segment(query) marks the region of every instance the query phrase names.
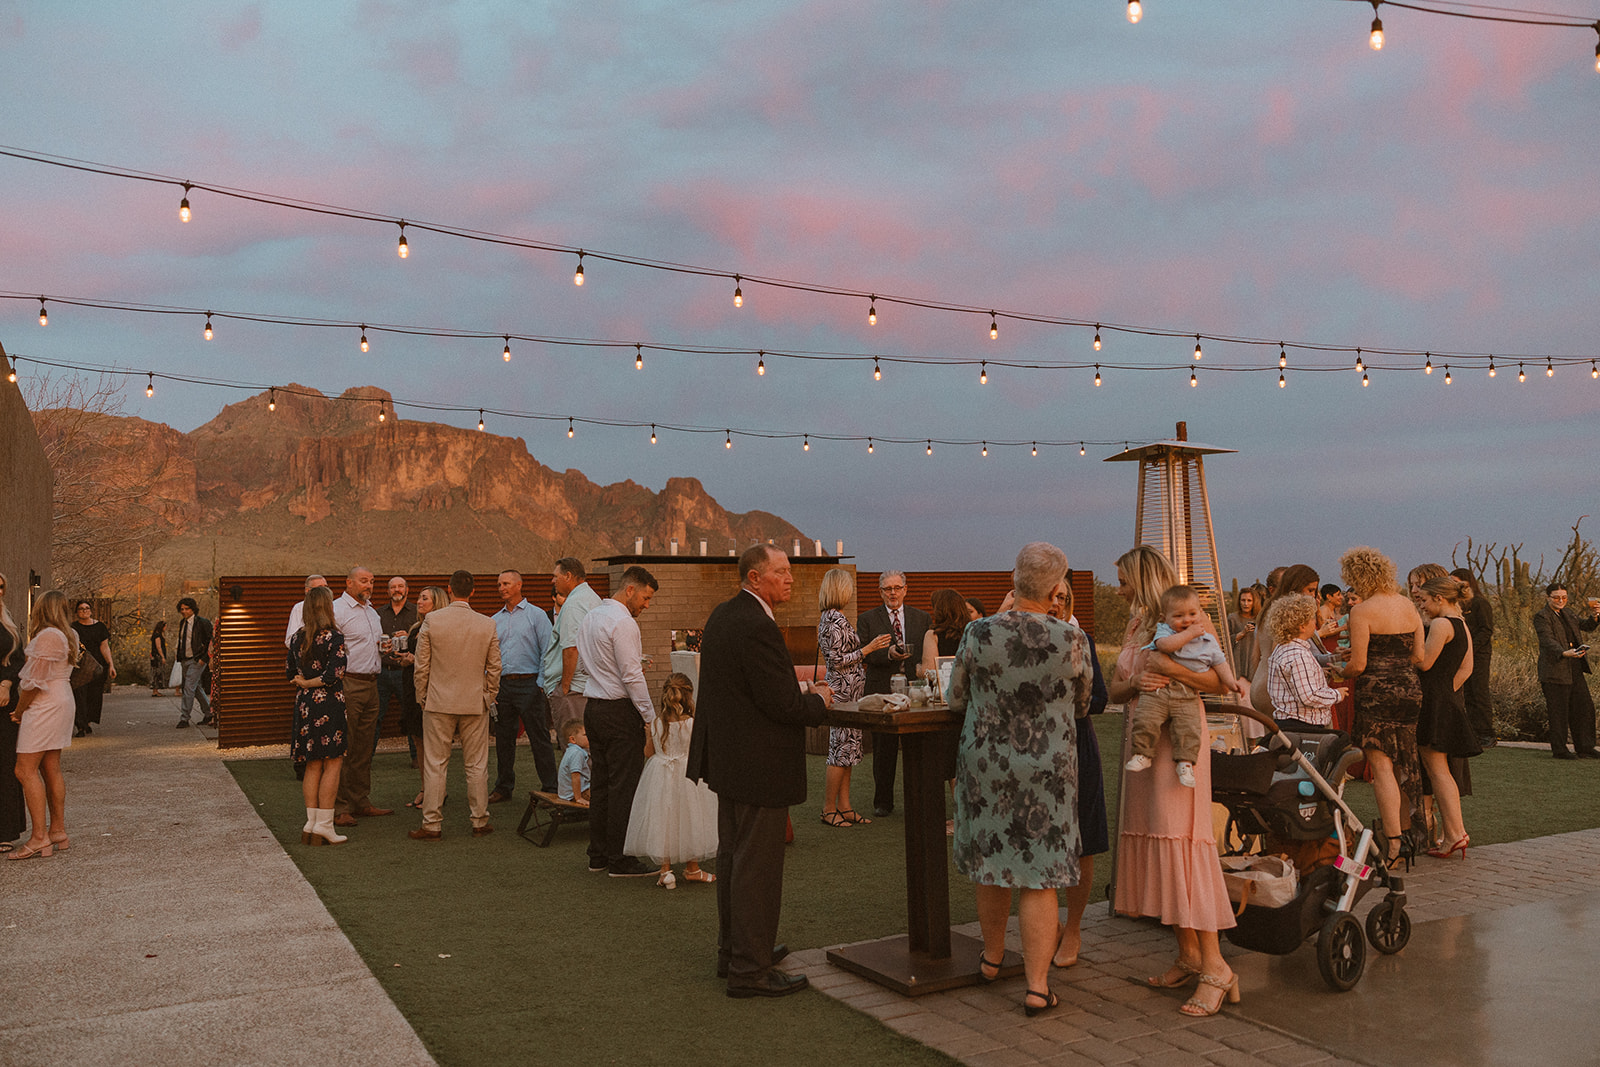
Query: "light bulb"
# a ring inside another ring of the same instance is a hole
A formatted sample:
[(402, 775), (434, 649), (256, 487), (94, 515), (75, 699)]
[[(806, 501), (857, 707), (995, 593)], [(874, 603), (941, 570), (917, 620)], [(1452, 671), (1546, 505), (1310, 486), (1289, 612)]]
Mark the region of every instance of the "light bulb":
[(1371, 24), (1370, 37), (1369, 39), (1372, 50), (1379, 51), (1383, 48), (1385, 38), (1381, 18), (1375, 17)]
[(1445, 366), (1444, 382), (1448, 385), (1452, 383), (1452, 377), (1447, 363)]
[(1362, 384), (1363, 388), (1368, 387), (1370, 383), (1367, 374), (1363, 371)]
[(874, 361), (874, 366), (873, 375), (875, 381), (881, 381), (881, 370), (878, 359), (875, 356)]
[(1102, 346), (1101, 337), (1099, 332), (1100, 326), (1097, 324), (1093, 342), (1093, 347), (1096, 352), (1100, 351)]
[[(1600, 367), (1597, 367), (1596, 363), (1593, 359), (1591, 362), (1591, 379), (1600, 379)], [(12, 375), (12, 380), (15, 380), (14, 371)]]
[(932, 449), (931, 440), (927, 441), (926, 455), (931, 456), (933, 451)]
[(1431, 354), (1427, 354), (1427, 361), (1425, 364), (1425, 374), (1431, 375), (1433, 372), (1433, 366), (1431, 362)]
[(1554, 371), (1553, 370), (1553, 365), (1547, 357), (1547, 367), (1546, 372), (1547, 378), (1553, 378)]
[(1526, 378), (1525, 372), (1523, 368), (1523, 364), (1519, 362), (1518, 379), (1519, 383), (1525, 382)]
[(1278, 384), (1280, 388), (1286, 388), (1286, 379), (1283, 371), (1280, 369), (1280, 376)]
[(203, 332), (204, 339), (208, 341), (213, 339), (214, 332), (211, 321), (211, 313), (208, 312)]
[(404, 230), (405, 223), (399, 223), (400, 231), (398, 246), (398, 256), (403, 259), (409, 257), (409, 249)]
[(1101, 387), (1102, 381), (1099, 365), (1095, 364), (1096, 371), (1094, 381), (1095, 387)]
[(873, 440), (870, 436), (868, 439), (868, 448), (867, 450), (869, 454), (873, 454), (874, 448)]
[(981, 361), (980, 379), (979, 377), (980, 384), (987, 384), (986, 361)]
[(147, 372), (147, 386), (146, 393), (147, 397), (153, 397), (153, 372)]
[(365, 324), (361, 324), (360, 349), (363, 353), (369, 352), (369, 343), (365, 331), (366, 329)]
[(509, 336), (505, 336), (505, 346), (502, 354), (504, 362), (509, 362), (511, 359), (511, 352), (509, 344)]
[(381, 424), (386, 421), (386, 406), (384, 402), (380, 400), (380, 409), (379, 420)]
[(998, 329), (996, 316), (994, 311), (991, 311), (991, 320), (990, 337), (992, 341), (998, 338)]
[(1496, 370), (1492, 354), (1490, 357), (1488, 369), (1488, 376), (1492, 378), (1496, 377)]
[(1083, 442), (1080, 442), (1080, 456), (1086, 455), (1086, 448)]
[(1196, 343), (1193, 354), (1193, 358), (1197, 361), (1201, 360), (1203, 355), (1200, 341), (1200, 337), (1197, 333), (1196, 338)]
[(269, 391), (269, 412), (275, 412), (276, 405), (275, 402), (275, 388), (271, 388)]
[(982, 448), (981, 455), (986, 458), (988, 455), (988, 450), (985, 440), (982, 444)]
[(1356, 352), (1357, 357), (1355, 366), (1357, 370), (1365, 372), (1365, 367), (1362, 355), (1361, 349), (1357, 347)]
[(187, 194), (193, 186), (188, 183), (184, 183), (183, 187), (184, 191), (184, 197), (180, 200), (179, 211), (179, 218), (182, 223), (188, 223), (191, 219), (192, 215), (190, 205)]
[(764, 361), (764, 350), (759, 353), (757, 370), (758, 376), (764, 376), (766, 372)]
[(725, 430), (725, 449), (731, 449), (731, 431)]
[(8, 370), (8, 382), (12, 384), (16, 384), (17, 377), (14, 365), (11, 365)]
[[(1600, 73), (1600, 44), (1597, 43), (1595, 55), (1595, 68), (1597, 73)], [(1596, 31), (1600, 33), (1600, 30)]]
[(574, 285), (580, 287), (584, 284), (583, 257), (584, 253), (580, 250), (578, 254), (578, 261), (574, 276)]
[(635, 365), (637, 370), (643, 370), (642, 349), (642, 345), (637, 343), (636, 344), (636, 358)]
[(1142, 17), (1142, 5), (1139, 0), (1129, 0), (1127, 11), (1127, 18), (1130, 24), (1137, 24)]
[(810, 448), (808, 435), (805, 435), (803, 442), (803, 451), (809, 452)]
[(870, 298), (869, 305), (869, 312), (868, 319), (869, 325), (875, 325), (877, 320), (875, 308), (875, 294)]
[(734, 293), (734, 306), (741, 309), (743, 304), (742, 290), (740, 285), (741, 277), (736, 274), (735, 277), (736, 285)]
[(1190, 383), (1191, 387), (1197, 387), (1198, 383), (1196, 374), (1192, 369)]
[(573, 419), (569, 417), (569, 425), (567, 433), (568, 439), (573, 439), (574, 435)]
[(655, 424), (651, 424), (651, 434), (650, 443), (654, 446), (657, 442), (657, 437)]
[(485, 429), (484, 410), (480, 408), (480, 418), (478, 422), (478, 430), (482, 433)]
[(1037, 443), (1033, 441), (1032, 450), (1032, 456), (1036, 457), (1038, 453), (1037, 447)]
[(1280, 345), (1280, 356), (1278, 364), (1281, 368), (1285, 368), (1287, 363), (1286, 351), (1281, 343)]
[(45, 304), (45, 297), (41, 296), (40, 301), (39, 323), (41, 327), (48, 326), (48, 316)]

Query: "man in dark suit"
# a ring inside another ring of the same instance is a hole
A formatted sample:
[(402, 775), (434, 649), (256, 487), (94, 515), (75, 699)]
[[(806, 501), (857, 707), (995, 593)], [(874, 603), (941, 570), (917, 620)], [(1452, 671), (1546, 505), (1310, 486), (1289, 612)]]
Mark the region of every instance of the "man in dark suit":
[[(858, 632), (863, 646), (884, 633), (891, 637), (891, 645), (865, 655), (866, 676), (864, 694), (890, 693), (892, 677), (897, 674), (915, 675), (921, 660), (924, 637), (931, 625), (930, 616), (921, 610), (905, 606), (906, 580), (904, 572), (889, 570), (880, 575), (879, 586), (884, 605), (862, 613), (858, 621)], [(892, 812), (899, 745), (898, 735), (873, 732), (874, 813), (882, 817)]]
[(781, 902), (787, 808), (806, 799), (805, 727), (820, 725), (833, 694), (824, 683), (810, 683), (803, 691), (772, 609), (790, 599), (793, 580), (787, 555), (772, 546), (755, 545), (739, 558), (740, 593), (711, 612), (702, 636), (698, 702), (688, 759), (687, 777), (705, 782), (718, 796), (718, 976), (727, 976), (729, 997), (781, 997), (807, 987), (807, 978), (779, 971), (773, 966), (788, 950), (775, 944)]
[(210, 621), (198, 615), (198, 604), (192, 597), (184, 597), (178, 603), (178, 609), (182, 617), (173, 656), (181, 665), (182, 674), (179, 728), (189, 728), (193, 704), (199, 700), (202, 716), (201, 725), (210, 725), (214, 722), (208, 696), (202, 685), (202, 678), (209, 663), (212, 626)]
[[(1567, 608), (1568, 592), (1564, 583), (1556, 582), (1547, 586), (1547, 604), (1534, 614), (1532, 622), (1539, 643), (1538, 678), (1547, 702), (1550, 744), (1553, 758), (1569, 760), (1575, 758), (1600, 759), (1600, 753), (1595, 750), (1595, 710), (1585, 677), (1591, 669), (1578, 636), (1580, 630), (1591, 631), (1600, 626), (1600, 613), (1596, 613), (1596, 600), (1590, 599), (1590, 615), (1579, 616)], [(1567, 748), (1569, 730), (1576, 753)]]

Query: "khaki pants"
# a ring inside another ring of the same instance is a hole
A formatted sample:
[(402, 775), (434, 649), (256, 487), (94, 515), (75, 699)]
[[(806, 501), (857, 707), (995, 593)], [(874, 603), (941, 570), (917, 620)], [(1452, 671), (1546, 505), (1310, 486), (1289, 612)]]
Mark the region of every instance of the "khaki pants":
[(344, 686), (348, 732), (348, 741), (336, 802), (336, 811), (341, 814), (363, 811), (370, 807), (371, 767), (375, 747), (378, 719), (377, 681), (345, 677)]
[(573, 721), (584, 722), (586, 699), (582, 693), (574, 693), (563, 696), (557, 691), (548, 694), (551, 725), (556, 734), (557, 750), (564, 752), (566, 747), (565, 727), (568, 722)]
[(423, 829), (438, 831), (442, 823), (442, 810), (446, 789), (446, 774), (453, 742), (460, 737), (467, 784), (467, 797), (471, 826), (476, 828), (488, 825), (488, 793), (487, 772), (490, 729), (488, 713), (457, 715), (425, 711), (423, 717)]
[(1200, 696), (1188, 686), (1176, 682), (1165, 688), (1140, 694), (1133, 714), (1130, 745), (1132, 753), (1154, 758), (1161, 725), (1166, 724), (1171, 735), (1173, 760), (1193, 763), (1198, 761), (1204, 711)]

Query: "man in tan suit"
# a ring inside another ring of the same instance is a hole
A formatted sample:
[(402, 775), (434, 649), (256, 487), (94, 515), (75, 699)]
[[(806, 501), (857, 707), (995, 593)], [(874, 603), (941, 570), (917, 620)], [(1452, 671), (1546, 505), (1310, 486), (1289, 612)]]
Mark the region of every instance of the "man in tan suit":
[(449, 579), (450, 605), (428, 614), (418, 634), (415, 656), (415, 685), (423, 710), (423, 825), (407, 834), (414, 840), (438, 840), (441, 836), (441, 812), (446, 786), (446, 771), (453, 742), (458, 736), (462, 743), (472, 834), (476, 837), (493, 832), (488, 820), (488, 783), (489, 711), (494, 705), (499, 686), (501, 659), (495, 624), (492, 619), (473, 611), (468, 602), (475, 583), (470, 572), (458, 569)]

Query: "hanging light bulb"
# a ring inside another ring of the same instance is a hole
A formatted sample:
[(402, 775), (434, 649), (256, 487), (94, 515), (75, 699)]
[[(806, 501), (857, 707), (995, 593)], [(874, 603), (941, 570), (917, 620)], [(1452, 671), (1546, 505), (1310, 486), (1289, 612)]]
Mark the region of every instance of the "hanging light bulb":
[(803, 440), (803, 451), (809, 452), (810, 448), (808, 435), (804, 435)]
[(1362, 350), (1358, 347), (1356, 350), (1356, 369), (1365, 372), (1365, 367), (1362, 355)]
[(578, 257), (578, 261), (574, 276), (574, 285), (581, 287), (584, 283), (583, 260), (584, 252), (581, 250), (577, 253)]
[(867, 450), (869, 454), (874, 454), (874, 447), (873, 438), (869, 436), (868, 441), (868, 448)]
[(868, 319), (869, 325), (875, 325), (877, 320), (875, 308), (875, 294), (870, 297), (869, 306), (869, 312)]
[(382, 423), (386, 421), (386, 403), (380, 399), (380, 405), (379, 422)]
[(636, 358), (635, 365), (637, 370), (643, 370), (642, 350), (642, 346), (640, 343), (636, 343)]
[(725, 449), (731, 449), (731, 431), (725, 429)]
[(1492, 378), (1496, 377), (1496, 370), (1492, 354), (1491, 354), (1488, 367), (1488, 376)]
[(1095, 368), (1094, 387), (1101, 387), (1102, 381), (1099, 364), (1095, 364)]
[(986, 385), (987, 383), (986, 361), (981, 361), (980, 378), (979, 377), (980, 384)]
[(758, 376), (764, 376), (766, 372), (764, 361), (764, 350), (761, 350), (758, 355), (758, 365), (757, 370)]
[(988, 451), (986, 441), (983, 441), (981, 455), (986, 459), (988, 455)]
[(365, 324), (361, 324), (360, 349), (363, 353), (369, 352), (369, 345), (367, 337)]
[(269, 412), (275, 412), (276, 405), (275, 402), (275, 387), (269, 389)]
[(1198, 361), (1202, 359), (1202, 351), (1200, 335), (1196, 334), (1196, 343), (1193, 354), (1194, 360)]
[(43, 296), (39, 297), (40, 304), (39, 321), (40, 327), (48, 326), (48, 316), (45, 304), (47, 299)]
[(203, 332), (204, 339), (208, 341), (212, 340), (214, 333), (211, 320), (212, 313), (208, 311)]
[(741, 276), (736, 273), (735, 278), (736, 284), (733, 301), (736, 308), (742, 308), (743, 303), (742, 290), (740, 284), (741, 280)]
[(153, 397), (153, 372), (147, 372), (147, 386), (146, 393), (147, 397)]
[(574, 437), (574, 432), (573, 419), (569, 416), (569, 425), (567, 433), (568, 438), (571, 439)]
[(1286, 351), (1282, 343), (1280, 343), (1280, 357), (1278, 362), (1279, 368), (1285, 368), (1287, 363)]
[(996, 315), (995, 311), (991, 311), (991, 320), (990, 337), (992, 341), (998, 338), (998, 328)]
[[(1595, 54), (1595, 68), (1597, 73), (1600, 73), (1600, 43), (1597, 43)], [(1596, 33), (1600, 35), (1600, 23), (1596, 23)]]
[(14, 385), (17, 381), (17, 376), (14, 363), (9, 365), (8, 370), (8, 382)]
[(1552, 361), (1547, 356), (1547, 367), (1546, 372), (1547, 378), (1553, 378), (1554, 371)]
[(1280, 375), (1278, 384), (1280, 388), (1286, 388), (1286, 380), (1284, 372), (1280, 369)]
[(1525, 383), (1526, 377), (1525, 372), (1523, 368), (1523, 364), (1519, 362), (1518, 379), (1519, 383)]
[(657, 442), (656, 425), (651, 423), (651, 432), (650, 443), (654, 446)]
[(1369, 380), (1367, 374), (1363, 371), (1362, 384), (1363, 388), (1369, 387)]
[(1084, 443), (1080, 441), (1080, 456), (1086, 455), (1086, 448)]
[(1378, 9), (1382, 0), (1371, 0), (1374, 11), (1374, 18), (1371, 25), (1369, 40), (1370, 46), (1373, 51), (1381, 51), (1385, 42), (1384, 32), (1381, 20), (1378, 16)]
[[(1600, 379), (1600, 367), (1597, 367), (1596, 362), (1591, 359), (1591, 379)], [(14, 371), (12, 375), (12, 380), (15, 380)]]
[(1033, 457), (1037, 457), (1038, 453), (1037, 447), (1037, 443), (1033, 441), (1031, 453)]
[(478, 430), (481, 432), (485, 431), (484, 409), (480, 409), (480, 417), (478, 423)]
[(927, 441), (926, 454), (931, 457), (932, 451), (931, 439)]
[(1431, 353), (1425, 353), (1427, 360), (1425, 364), (1425, 374), (1430, 375), (1433, 373), (1433, 366), (1431, 362)]
[(1102, 346), (1101, 337), (1099, 332), (1100, 328), (1099, 324), (1096, 324), (1096, 330), (1093, 341), (1093, 347), (1094, 351), (1100, 351)]
[(1127, 18), (1130, 24), (1137, 24), (1142, 17), (1142, 5), (1139, 0), (1129, 0), (1127, 11)]
[(1192, 388), (1197, 387), (1198, 383), (1197, 377), (1196, 373), (1192, 369), (1191, 374), (1190, 384)]
[(402, 221), (398, 223), (400, 231), (398, 246), (398, 257), (404, 259), (409, 257), (409, 249), (405, 233), (405, 223)]
[(183, 183), (184, 195), (180, 201), (179, 210), (179, 218), (182, 223), (188, 223), (191, 219), (192, 215), (189, 201), (187, 195), (192, 188), (191, 183)]
[(875, 381), (881, 381), (881, 367), (880, 369), (878, 358), (874, 356), (874, 366), (873, 375)]
[(505, 334), (505, 346), (502, 353), (503, 361), (508, 363), (511, 359), (511, 352), (509, 344), (509, 336)]
[(1444, 380), (1445, 384), (1448, 385), (1452, 383), (1452, 377), (1449, 369), (1449, 365), (1445, 363), (1444, 371), (1445, 369)]

